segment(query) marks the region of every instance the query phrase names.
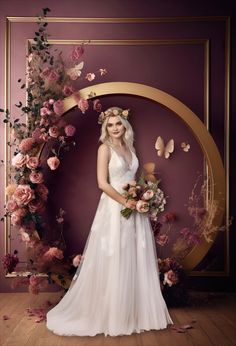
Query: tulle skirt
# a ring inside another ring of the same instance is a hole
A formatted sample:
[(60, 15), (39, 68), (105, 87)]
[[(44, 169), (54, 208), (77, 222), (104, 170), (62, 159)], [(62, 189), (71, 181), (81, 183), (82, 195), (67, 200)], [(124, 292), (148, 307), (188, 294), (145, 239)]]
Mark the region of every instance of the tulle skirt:
[(69, 289), (59, 303), (47, 313), (47, 320), (46, 325), (48, 329), (59, 335), (65, 335), (92, 336), (102, 333), (106, 336), (129, 335), (135, 332), (139, 333), (146, 330), (157, 330), (166, 328), (168, 324), (173, 324), (161, 292), (155, 242), (149, 219), (144, 215), (137, 213), (133, 213), (128, 220), (120, 214), (122, 206), (104, 193), (102, 193), (83, 253), (83, 259), (73, 279)]

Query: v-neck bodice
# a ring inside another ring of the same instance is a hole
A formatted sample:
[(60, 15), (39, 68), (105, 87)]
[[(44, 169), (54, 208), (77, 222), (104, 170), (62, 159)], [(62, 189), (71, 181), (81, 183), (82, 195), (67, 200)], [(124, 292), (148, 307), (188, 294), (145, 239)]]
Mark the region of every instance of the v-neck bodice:
[(109, 177), (110, 184), (121, 192), (123, 192), (123, 188), (122, 190), (123, 185), (130, 181), (135, 179), (135, 175), (137, 170), (139, 166), (139, 162), (137, 157), (135, 153), (131, 150), (132, 159), (130, 165), (123, 156), (119, 154), (110, 146), (109, 147), (111, 151), (111, 155), (108, 167)]

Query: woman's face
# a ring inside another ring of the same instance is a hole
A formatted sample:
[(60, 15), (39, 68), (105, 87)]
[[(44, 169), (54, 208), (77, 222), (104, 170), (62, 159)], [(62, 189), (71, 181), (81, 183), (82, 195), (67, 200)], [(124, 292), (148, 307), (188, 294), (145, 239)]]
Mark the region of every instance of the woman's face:
[(109, 117), (107, 124), (107, 131), (109, 136), (113, 139), (118, 139), (122, 137), (125, 132), (125, 127), (122, 123), (118, 116), (113, 116), (115, 117)]

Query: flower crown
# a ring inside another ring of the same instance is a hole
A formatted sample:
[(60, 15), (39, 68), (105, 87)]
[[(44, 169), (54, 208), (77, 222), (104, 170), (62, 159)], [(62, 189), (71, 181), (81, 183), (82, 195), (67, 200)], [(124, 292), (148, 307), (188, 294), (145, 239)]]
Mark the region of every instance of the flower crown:
[(102, 124), (107, 117), (112, 116), (120, 116), (125, 119), (127, 120), (128, 116), (129, 116), (130, 110), (128, 109), (123, 110), (121, 109), (109, 109), (104, 112), (102, 112), (99, 114), (98, 121), (99, 124)]

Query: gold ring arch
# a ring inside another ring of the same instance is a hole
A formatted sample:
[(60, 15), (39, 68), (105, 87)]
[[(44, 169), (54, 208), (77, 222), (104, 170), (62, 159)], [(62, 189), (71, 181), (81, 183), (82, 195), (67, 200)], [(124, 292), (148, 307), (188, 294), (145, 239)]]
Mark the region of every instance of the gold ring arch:
[[(210, 189), (208, 205), (216, 201), (219, 207), (219, 213), (214, 218), (212, 222), (214, 226), (220, 226), (224, 217), (225, 207), (225, 173), (222, 161), (217, 147), (211, 135), (208, 131), (205, 126), (195, 113), (190, 110), (186, 105), (174, 97), (156, 88), (137, 83), (127, 82), (108, 82), (87, 87), (79, 91), (79, 95), (85, 99), (114, 94), (121, 94), (139, 96), (156, 102), (166, 107), (172, 111), (190, 128), (202, 149), (207, 162), (210, 180)], [(204, 238), (202, 242), (194, 247), (184, 258), (181, 262), (186, 271), (190, 271), (202, 260), (214, 242), (212, 242), (208, 243)], [(77, 104), (73, 95), (72, 95), (64, 99), (64, 107), (65, 113), (77, 105)], [(212, 237), (214, 241), (218, 232), (214, 232)]]

